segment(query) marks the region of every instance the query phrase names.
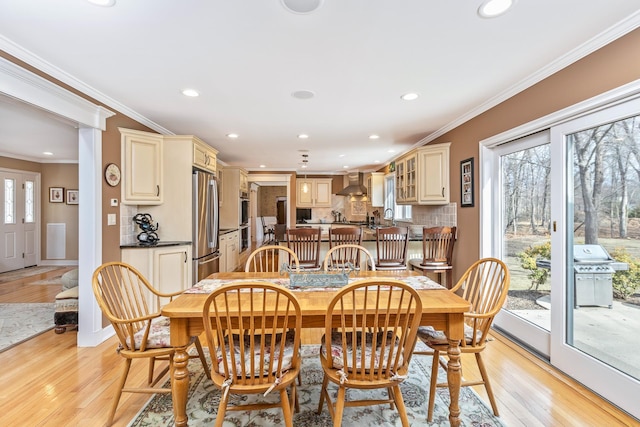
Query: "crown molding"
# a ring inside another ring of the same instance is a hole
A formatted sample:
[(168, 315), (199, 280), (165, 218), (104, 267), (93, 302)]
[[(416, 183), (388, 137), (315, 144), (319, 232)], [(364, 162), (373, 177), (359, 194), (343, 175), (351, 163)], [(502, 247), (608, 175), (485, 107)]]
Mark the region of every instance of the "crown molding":
[(131, 118), (161, 134), (170, 135), (176, 134), (141, 115), (135, 111), (115, 100), (48, 62), (7, 38), (0, 34), (0, 49), (10, 55), (34, 67), (52, 77), (70, 86), (88, 96)]
[(421, 139), (408, 150), (424, 145), (430, 142), (501, 103), (550, 76), (627, 34), (640, 26), (640, 10), (587, 41), (573, 50), (567, 53), (509, 88), (469, 111), (453, 121)]

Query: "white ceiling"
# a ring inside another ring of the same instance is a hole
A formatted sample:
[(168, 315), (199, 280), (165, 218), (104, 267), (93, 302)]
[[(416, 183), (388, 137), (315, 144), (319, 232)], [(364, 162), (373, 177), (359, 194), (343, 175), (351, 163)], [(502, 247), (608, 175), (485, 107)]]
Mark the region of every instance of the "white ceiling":
[[(163, 133), (194, 134), (217, 149), (222, 162), (255, 170), (263, 163), (267, 170), (295, 170), (304, 173), (300, 166), (302, 150), (308, 150), (309, 167), (305, 173), (340, 173), (346, 170), (373, 170), (404, 152), (428, 141), (640, 25), (640, 0), (518, 0), (510, 12), (495, 19), (481, 19), (476, 12), (482, 0), (327, 0), (312, 14), (294, 14), (284, 8), (280, 0), (188, 0), (118, 0), (113, 8), (96, 7), (83, 0), (2, 0), (0, 7), (0, 48), (107, 104), (110, 109), (123, 112)], [(77, 160), (77, 138), (73, 125), (0, 97), (0, 154), (40, 161)], [(316, 96), (305, 101), (291, 97), (292, 92), (311, 89)], [(189, 99), (180, 93), (185, 87), (198, 90), (201, 96)], [(418, 100), (406, 102), (399, 97), (408, 92), (420, 93)], [(235, 141), (225, 137), (228, 132), (241, 135)], [(311, 137), (302, 142), (296, 136), (303, 132)], [(41, 151), (54, 151), (52, 158), (41, 155)], [(380, 134), (379, 140), (367, 139), (370, 134)]]

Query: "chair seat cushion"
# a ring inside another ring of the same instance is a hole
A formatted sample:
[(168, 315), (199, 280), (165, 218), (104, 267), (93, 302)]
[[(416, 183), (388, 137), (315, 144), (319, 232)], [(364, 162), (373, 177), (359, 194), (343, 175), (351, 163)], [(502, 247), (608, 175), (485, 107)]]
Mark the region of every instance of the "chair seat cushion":
[[(447, 337), (443, 331), (436, 331), (433, 327), (429, 326), (420, 326), (418, 329), (418, 337), (423, 341), (429, 345), (448, 345)], [(472, 344), (474, 329), (470, 326), (464, 323), (464, 330), (465, 342), (470, 345)], [(482, 336), (482, 331), (478, 330), (476, 333), (476, 343), (480, 340)]]
[[(170, 319), (160, 315), (159, 317), (152, 319), (146, 347), (147, 349), (162, 348), (166, 348), (171, 347), (170, 342)], [(134, 336), (135, 349), (139, 351), (145, 332), (145, 327), (135, 333)], [(129, 345), (129, 340), (127, 342)]]
[[(385, 344), (385, 353), (388, 354), (389, 350), (389, 344), (392, 340), (392, 332), (388, 331), (386, 335), (386, 340), (383, 332), (369, 332), (365, 333), (365, 343), (364, 347), (365, 355), (365, 362), (369, 365), (373, 349), (373, 339), (376, 334), (376, 339), (375, 360), (374, 369), (380, 368), (379, 364), (380, 358), (380, 353), (382, 346), (384, 340)], [(338, 331), (334, 331), (331, 335), (331, 356), (333, 368), (340, 369), (344, 369), (344, 358), (342, 340), (342, 333)], [(349, 332), (346, 336), (347, 342), (347, 370), (352, 369), (353, 345), (353, 334)], [(362, 344), (362, 333), (357, 331), (356, 342), (356, 369), (361, 368)], [(326, 342), (324, 334), (321, 341), (321, 353), (324, 358), (328, 358)], [(396, 339), (394, 345), (395, 346), (394, 355), (397, 350), (398, 340)], [(401, 355), (399, 365), (403, 364), (403, 359)], [(385, 356), (384, 360), (385, 364), (387, 360)], [(382, 369), (386, 367), (383, 363)]]
[(57, 294), (55, 300), (55, 312), (78, 312), (78, 287), (68, 289)]
[[(275, 373), (278, 368), (277, 360), (280, 356), (281, 340), (281, 334), (277, 334), (276, 341), (273, 354), (270, 353), (271, 347), (271, 335), (265, 335), (265, 353), (261, 369), (256, 369), (254, 377), (269, 375), (271, 360), (274, 360), (273, 367), (270, 373)], [(251, 354), (250, 345), (251, 336), (245, 335), (241, 338), (244, 343), (244, 372), (250, 373), (252, 360), (255, 367), (260, 365), (260, 346), (263, 336), (257, 334), (254, 338), (254, 352)], [(225, 337), (226, 358), (230, 373), (234, 363), (239, 377), (243, 371), (242, 369), (241, 348), (241, 339), (239, 335), (233, 334), (234, 351), (233, 356), (230, 352), (228, 337)], [(294, 331), (287, 331), (285, 339), (281, 373), (291, 369), (295, 353), (294, 344), (294, 339), (295, 335)], [(217, 353), (218, 373), (224, 373), (224, 356), (220, 349)]]
[(413, 259), (409, 260), (409, 264), (414, 267), (417, 267), (425, 269), (451, 269), (452, 267), (447, 264), (446, 261), (442, 262), (436, 261), (425, 261), (421, 259)]

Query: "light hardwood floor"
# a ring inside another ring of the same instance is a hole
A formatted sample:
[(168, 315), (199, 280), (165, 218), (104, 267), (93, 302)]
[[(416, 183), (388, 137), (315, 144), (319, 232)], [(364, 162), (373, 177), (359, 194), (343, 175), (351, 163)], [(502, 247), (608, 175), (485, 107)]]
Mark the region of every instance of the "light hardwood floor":
[[(113, 337), (95, 348), (76, 348), (76, 331), (70, 331), (57, 336), (52, 330), (0, 354), (3, 384), (0, 394), (0, 426), (100, 426), (104, 424), (122, 366), (122, 358), (115, 353), (116, 341)], [(484, 355), (503, 421), (508, 426), (639, 426), (640, 422), (626, 415), (610, 404), (502, 336), (493, 333), (494, 341), (489, 344)], [(113, 426), (126, 426), (148, 400), (149, 395), (123, 394)], [(146, 362), (134, 360), (130, 383), (143, 384), (146, 379)], [(469, 379), (478, 377), (475, 362), (463, 355), (464, 376)], [(319, 330), (303, 336), (305, 342), (317, 342)], [(477, 391), (483, 400), (488, 401), (483, 388), (478, 386)], [(30, 293), (14, 283), (14, 292)], [(40, 286), (25, 286), (34, 289)]]

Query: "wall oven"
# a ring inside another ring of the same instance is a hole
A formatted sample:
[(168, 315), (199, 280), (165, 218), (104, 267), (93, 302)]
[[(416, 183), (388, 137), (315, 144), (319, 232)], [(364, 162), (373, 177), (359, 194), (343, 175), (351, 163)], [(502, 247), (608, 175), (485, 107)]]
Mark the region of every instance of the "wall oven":
[(240, 199), (240, 224), (241, 226), (248, 225), (249, 219), (249, 199)]

